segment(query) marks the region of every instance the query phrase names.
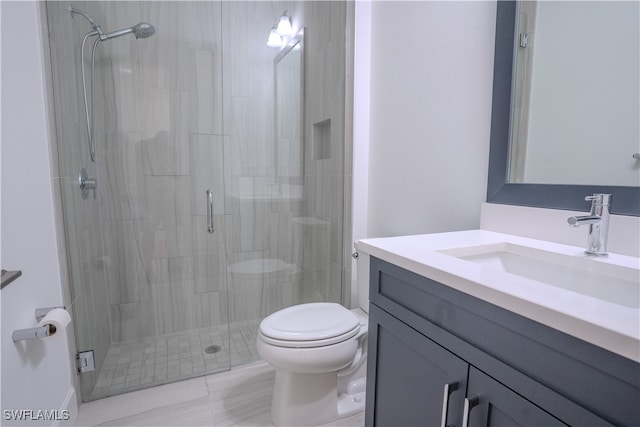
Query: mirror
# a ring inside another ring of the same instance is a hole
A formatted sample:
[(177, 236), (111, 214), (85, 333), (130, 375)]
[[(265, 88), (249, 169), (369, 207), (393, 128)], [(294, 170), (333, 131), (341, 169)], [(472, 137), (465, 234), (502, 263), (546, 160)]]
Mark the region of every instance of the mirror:
[(290, 39), (287, 44), (277, 55), (274, 60), (274, 84), (275, 88), (274, 107), (274, 123), (276, 147), (276, 172), (280, 183), (301, 185), (303, 177), (303, 91), (304, 84), (303, 79), (304, 74), (303, 65), (304, 58), (303, 49), (304, 32), (302, 30)]
[(640, 162), (632, 156), (640, 151), (640, 14), (640, 2), (564, 1), (525, 1), (517, 3), (514, 51), (513, 100), (510, 138), (509, 181), (514, 182), (638, 186), (640, 182)]
[[(605, 129), (597, 135), (605, 139), (588, 151), (584, 145), (584, 133), (592, 123), (584, 124), (585, 119), (568, 127), (583, 133), (569, 135), (567, 130), (554, 129), (551, 134), (563, 133), (563, 137), (553, 141), (555, 152), (542, 149), (542, 172), (530, 181), (521, 166), (529, 161), (526, 157), (537, 142), (527, 128), (534, 125), (529, 109), (533, 97), (565, 97), (576, 111), (584, 107), (586, 102), (575, 94), (570, 97), (561, 91), (576, 83), (584, 73), (569, 69), (577, 60), (564, 65), (556, 58), (551, 65), (554, 79), (548, 79), (553, 87), (540, 94), (534, 93), (544, 86), (540, 83), (544, 78), (532, 76), (528, 81), (525, 74), (535, 72), (536, 67), (527, 65), (527, 58), (515, 56), (516, 46), (544, 38), (543, 34), (531, 34), (531, 40), (521, 40), (520, 33), (532, 32), (531, 21), (524, 19), (534, 2), (522, 2), (524, 7), (520, 9), (515, 1), (499, 1), (497, 11), (490, 157), (487, 202), (495, 203), (584, 211), (590, 207), (583, 197), (593, 193), (612, 193), (612, 213), (640, 216), (640, 167), (632, 155), (640, 149), (638, 135), (638, 52), (629, 53), (635, 56), (635, 81), (625, 94), (635, 98), (635, 114), (629, 114), (631, 122), (623, 139), (617, 129)], [(615, 157), (613, 144), (623, 146), (619, 151), (633, 149), (622, 162), (631, 176), (627, 181), (611, 180), (622, 167), (613, 166), (603, 158)], [(603, 76), (589, 75), (590, 83), (589, 88), (575, 89), (585, 97), (593, 97), (588, 90), (612, 83), (599, 81)], [(561, 163), (556, 173), (552, 173), (550, 165), (556, 158), (560, 149), (571, 154)], [(591, 114), (608, 114), (602, 121), (607, 117), (616, 116), (619, 106), (605, 106), (603, 111)], [(607, 57), (597, 57), (594, 63), (604, 63), (615, 71), (621, 65), (611, 63)], [(559, 21), (587, 20), (574, 13), (569, 17), (565, 14)], [(578, 33), (578, 41), (594, 44), (593, 39)], [(559, 123), (569, 122), (561, 113), (553, 115)], [(597, 152), (590, 165), (585, 151)], [(569, 175), (570, 170), (586, 172), (581, 179), (577, 174)], [(529, 83), (529, 89), (513, 83), (518, 81)], [(563, 2), (567, 8), (583, 2)], [(544, 122), (541, 128), (552, 129), (552, 123)], [(609, 2), (592, 2), (604, 8)], [(567, 100), (563, 99), (552, 104), (557, 107)], [(517, 138), (524, 134), (528, 136), (523, 142)], [(536, 13), (536, 20), (542, 19), (542, 13)], [(517, 21), (521, 21), (522, 30), (517, 29)], [(637, 39), (637, 28), (635, 34), (626, 36)], [(584, 49), (593, 55), (594, 49)], [(572, 147), (565, 143), (578, 144)], [(513, 136), (514, 144), (510, 145)]]

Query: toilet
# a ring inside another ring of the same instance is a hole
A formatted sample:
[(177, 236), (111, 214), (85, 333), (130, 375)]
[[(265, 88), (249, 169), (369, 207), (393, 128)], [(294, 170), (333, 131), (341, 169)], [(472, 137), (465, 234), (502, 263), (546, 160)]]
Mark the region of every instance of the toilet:
[(325, 302), (301, 304), (285, 308), (274, 313), (262, 320), (257, 337), (257, 349), (263, 359), (277, 369), (272, 399), (271, 418), (275, 426), (310, 426), (326, 423), (364, 411), (365, 400), (367, 339), (368, 325), (368, 286), (360, 286), (361, 281), (359, 276), (358, 296), (359, 308), (350, 310), (338, 304)]

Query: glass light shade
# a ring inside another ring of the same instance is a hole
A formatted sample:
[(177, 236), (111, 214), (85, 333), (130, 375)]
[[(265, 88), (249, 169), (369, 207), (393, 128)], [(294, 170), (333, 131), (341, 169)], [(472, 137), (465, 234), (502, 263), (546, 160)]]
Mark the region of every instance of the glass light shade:
[(267, 46), (272, 47), (281, 47), (283, 44), (281, 36), (280, 36), (275, 28), (270, 31), (270, 32), (267, 43)]
[(279, 22), (277, 27), (277, 31), (281, 36), (285, 36), (290, 35), (293, 31), (291, 23), (290, 17), (286, 15), (282, 15)]

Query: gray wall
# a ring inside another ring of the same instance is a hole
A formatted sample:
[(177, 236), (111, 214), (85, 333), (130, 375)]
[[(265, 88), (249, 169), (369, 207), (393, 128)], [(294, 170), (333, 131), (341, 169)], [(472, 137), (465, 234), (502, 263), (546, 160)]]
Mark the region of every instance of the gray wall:
[[(60, 421), (59, 425), (72, 425), (77, 409), (72, 380), (72, 359), (68, 351), (67, 336), (73, 334), (71, 327), (46, 340), (12, 342), (11, 337), (14, 330), (35, 327), (34, 310), (39, 307), (61, 306), (68, 303), (68, 292), (63, 292), (58, 244), (54, 211), (54, 170), (50, 157), (46, 78), (41, 34), (38, 30), (40, 16), (36, 2), (1, 2), (0, 6), (1, 24), (2, 105), (1, 224), (1, 237), (0, 256), (2, 270), (22, 270), (22, 276), (1, 290), (1, 383), (0, 400), (2, 410), (34, 410), (34, 418), (38, 410), (69, 410), (70, 420)], [(3, 411), (2, 425), (34, 425), (34, 420), (7, 420)]]

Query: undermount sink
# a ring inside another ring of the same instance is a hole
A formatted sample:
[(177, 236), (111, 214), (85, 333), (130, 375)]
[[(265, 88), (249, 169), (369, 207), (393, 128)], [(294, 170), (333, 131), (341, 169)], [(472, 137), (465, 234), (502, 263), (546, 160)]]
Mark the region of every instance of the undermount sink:
[(640, 308), (640, 270), (607, 262), (605, 260), (583, 255), (569, 255), (505, 242), (440, 250), (439, 252), (480, 265), (484, 268), (500, 271), (595, 298), (612, 303), (632, 308)]

